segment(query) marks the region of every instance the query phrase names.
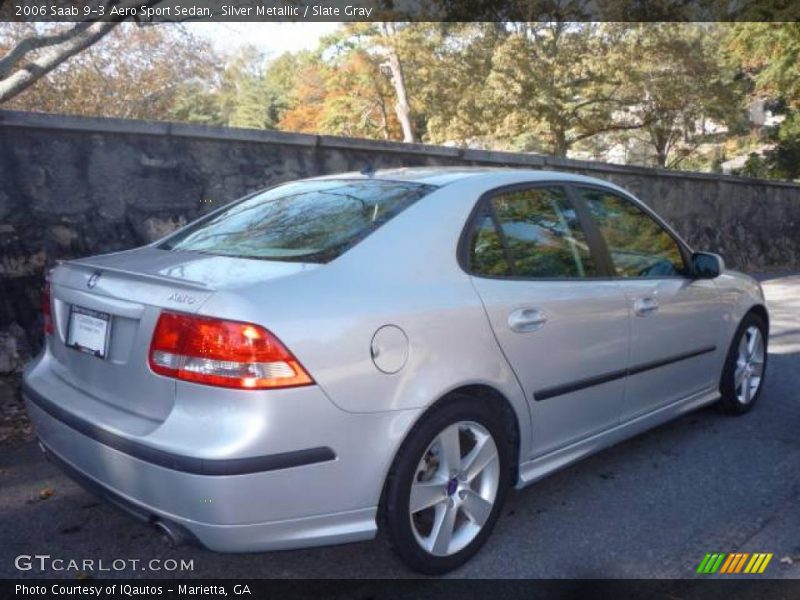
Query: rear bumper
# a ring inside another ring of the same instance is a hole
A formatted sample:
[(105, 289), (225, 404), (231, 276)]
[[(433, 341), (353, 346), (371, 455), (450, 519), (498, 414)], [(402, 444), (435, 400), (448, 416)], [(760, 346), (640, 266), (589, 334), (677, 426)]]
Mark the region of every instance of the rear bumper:
[[(246, 496), (236, 492), (251, 488), (252, 478), (263, 479), (269, 475), (245, 475), (233, 477), (202, 476), (182, 473), (147, 463), (92, 440), (63, 424), (39, 408), (26, 397), (26, 404), (42, 444), (55, 463), (69, 476), (95, 495), (109, 501), (138, 519), (151, 522), (165, 520), (176, 523), (189, 532), (203, 547), (220, 552), (239, 552), (287, 549), (332, 544), (371, 539), (376, 533), (376, 507), (315, 515), (300, 518), (231, 525), (198, 521), (160, 508), (156, 489), (182, 497), (185, 502), (200, 506), (214, 504), (214, 496), (219, 496), (219, 486), (224, 486), (224, 496), (241, 496), (240, 502), (260, 502), (259, 496)], [(228, 504), (225, 511), (236, 511), (235, 504)]]
[[(239, 552), (284, 549), (351, 542), (373, 538), (377, 530), (375, 518), (384, 480), (396, 448), (415, 415), (402, 411), (362, 415), (344, 412), (332, 405), (318, 388), (299, 388), (290, 394), (247, 398), (252, 405), (246, 420), (237, 412), (246, 402), (227, 410), (237, 418), (225, 423), (225, 414), (213, 415), (217, 427), (209, 426), (209, 417), (187, 410), (175, 410), (161, 425), (139, 436), (105, 425), (102, 418), (95, 422), (88, 409), (96, 401), (61, 382), (48, 368), (46, 359), (40, 359), (25, 373), (23, 394), (34, 428), (45, 449), (79, 483), (141, 519), (151, 521), (165, 520), (186, 530), (202, 545), (214, 551)], [(194, 427), (196, 435), (188, 439), (174, 433)], [(175, 442), (169, 447), (151, 442), (166, 440)], [(233, 429), (235, 423), (242, 427), (238, 438)]]
[(87, 437), (104, 445), (151, 464), (158, 465), (174, 471), (212, 476), (250, 474), (303, 466), (335, 460), (337, 455), (328, 447), (317, 447), (276, 454), (234, 459), (203, 459), (160, 450), (110, 432), (64, 409), (23, 383), (23, 394), (27, 401), (35, 405), (50, 416)]

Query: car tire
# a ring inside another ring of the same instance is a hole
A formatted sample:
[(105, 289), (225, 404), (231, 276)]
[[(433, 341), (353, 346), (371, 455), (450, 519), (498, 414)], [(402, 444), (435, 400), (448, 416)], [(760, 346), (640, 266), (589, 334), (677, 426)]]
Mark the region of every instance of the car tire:
[(726, 414), (739, 415), (749, 412), (760, 397), (764, 385), (767, 363), (767, 346), (768, 342), (766, 321), (757, 314), (752, 312), (745, 316), (736, 331), (727, 355), (720, 382), (721, 398), (718, 405)]
[(498, 518), (511, 480), (515, 429), (508, 421), (505, 409), (468, 395), (454, 395), (435, 407), (416, 424), (399, 450), (386, 482), (383, 510), (384, 524), (391, 546), (405, 564), (416, 571), (432, 575), (445, 573), (464, 564), (478, 551), (490, 534)]

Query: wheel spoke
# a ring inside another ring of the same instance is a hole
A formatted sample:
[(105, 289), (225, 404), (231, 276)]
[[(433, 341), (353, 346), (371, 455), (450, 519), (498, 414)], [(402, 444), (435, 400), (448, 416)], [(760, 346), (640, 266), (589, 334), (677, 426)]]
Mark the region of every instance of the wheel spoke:
[(447, 428), (439, 435), (440, 455), (441, 460), (448, 472), (449, 477), (451, 473), (456, 472), (460, 469), (461, 457), (459, 437), (459, 428), (457, 424)]
[(466, 516), (472, 521), (481, 527), (486, 523), (492, 510), (493, 504), (482, 497), (473, 491), (467, 491), (466, 496), (461, 507)]
[(412, 485), (409, 508), (412, 515), (413, 514), (436, 505), (447, 500), (446, 488), (446, 484), (437, 478), (436, 480), (421, 482), (416, 482)]
[(758, 342), (760, 336), (756, 329), (751, 329), (748, 333), (747, 349), (748, 355), (747, 353), (748, 359), (752, 359), (755, 354)]
[(752, 396), (751, 390), (752, 384), (752, 377), (749, 373), (745, 379), (743, 386), (744, 399), (745, 403), (750, 403)]
[(430, 549), (431, 553), (437, 555), (446, 555), (448, 552), (456, 521), (457, 509), (448, 505), (438, 512), (430, 537), (432, 541)]
[(740, 362), (745, 363), (747, 362), (749, 356), (747, 336), (746, 332), (741, 338), (739, 346), (739, 354), (738, 352)]
[(737, 391), (745, 379), (746, 375), (746, 366), (742, 365), (742, 366), (737, 367), (734, 377), (734, 387)]
[(497, 451), (491, 437), (487, 436), (478, 440), (475, 446), (465, 458), (462, 462), (461, 470), (466, 481), (470, 482), (482, 472), (491, 462), (497, 458)]
[(763, 361), (755, 361), (751, 363), (751, 372), (753, 376), (758, 377), (762, 377), (764, 369), (764, 365)]

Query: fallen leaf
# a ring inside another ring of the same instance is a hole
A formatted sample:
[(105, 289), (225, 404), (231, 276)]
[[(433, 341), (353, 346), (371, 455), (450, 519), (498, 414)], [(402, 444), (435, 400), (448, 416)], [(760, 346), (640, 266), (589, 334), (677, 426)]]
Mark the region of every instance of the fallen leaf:
[(49, 498), (55, 494), (55, 490), (51, 488), (45, 488), (40, 491), (39, 496), (40, 500), (44, 500)]
[(60, 533), (65, 534), (71, 534), (77, 532), (81, 530), (81, 526), (77, 525), (72, 525), (74, 526), (65, 527), (59, 530)]

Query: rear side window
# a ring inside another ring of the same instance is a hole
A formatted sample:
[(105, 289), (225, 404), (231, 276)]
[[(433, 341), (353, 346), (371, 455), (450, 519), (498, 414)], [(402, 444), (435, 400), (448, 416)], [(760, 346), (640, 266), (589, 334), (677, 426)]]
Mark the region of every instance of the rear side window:
[(687, 272), (678, 243), (662, 226), (643, 210), (630, 201), (607, 191), (579, 187), (577, 191), (586, 204), (605, 240), (617, 275), (624, 278), (684, 276)]
[(437, 188), (432, 186), (409, 182), (398, 182), (372, 179), (356, 180), (333, 179), (295, 182), (276, 187), (239, 202), (222, 211), (202, 219), (187, 229), (169, 238), (159, 246), (164, 249), (193, 251), (228, 256), (287, 261), (328, 262), (341, 254), (422, 197)]
[(500, 233), (496, 227), (490, 213), (486, 211), (478, 217), (475, 224), (471, 252), (471, 268), (474, 273), (489, 276), (502, 276), (511, 274), (511, 266), (507, 258)]
[(598, 273), (584, 234), (574, 210), (568, 200), (565, 191), (559, 187), (538, 187), (499, 193), (492, 197), (484, 213), (479, 215), (473, 228), (470, 243), (470, 265), (473, 273), (488, 276), (510, 276), (532, 278), (590, 277)]

